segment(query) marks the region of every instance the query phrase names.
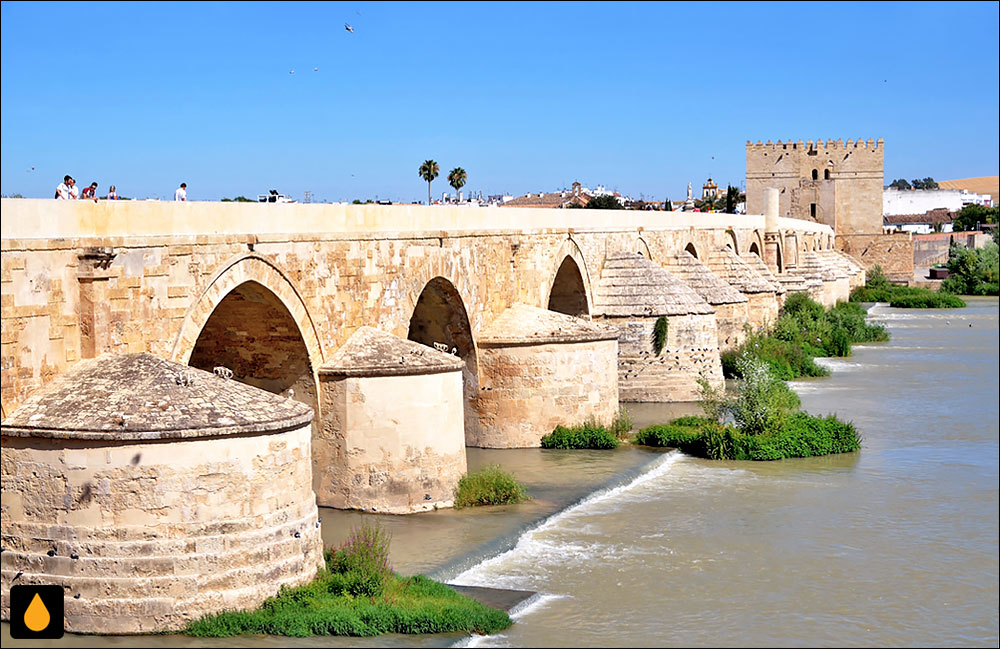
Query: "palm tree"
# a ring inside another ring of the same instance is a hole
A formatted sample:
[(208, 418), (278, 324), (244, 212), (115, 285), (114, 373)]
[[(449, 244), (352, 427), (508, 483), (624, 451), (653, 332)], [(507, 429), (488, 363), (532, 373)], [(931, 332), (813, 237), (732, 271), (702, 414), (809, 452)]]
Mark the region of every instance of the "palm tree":
[(431, 183), (439, 174), (439, 166), (437, 162), (433, 160), (426, 160), (420, 167), (418, 173), (428, 184), (428, 205), (431, 205)]
[(467, 178), (467, 173), (462, 167), (457, 167), (449, 172), (448, 178), (449, 184), (456, 190), (456, 201), (458, 198), (458, 193), (462, 187), (466, 184)]

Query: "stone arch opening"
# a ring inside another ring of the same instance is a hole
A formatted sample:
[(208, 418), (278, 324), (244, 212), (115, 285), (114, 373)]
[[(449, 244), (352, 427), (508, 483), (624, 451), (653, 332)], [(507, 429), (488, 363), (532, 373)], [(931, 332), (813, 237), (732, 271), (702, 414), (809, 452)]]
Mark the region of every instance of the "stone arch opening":
[(700, 258), (699, 257), (698, 253), (693, 243), (688, 243), (686, 247), (685, 246), (685, 251), (689, 253), (696, 258)]
[(589, 317), (590, 313), (587, 298), (586, 287), (584, 283), (583, 276), (576, 262), (572, 257), (567, 255), (562, 261), (552, 285), (547, 306), (549, 310), (577, 317)]
[(784, 266), (782, 253), (782, 249), (781, 245), (777, 245), (776, 248), (776, 258), (775, 256), (777, 272), (780, 274), (784, 272)]
[(829, 169), (825, 169), (824, 172), (824, 180), (829, 180), (831, 176), (831, 173)]
[(478, 415), (474, 406), (478, 395), (478, 374), (477, 353), (466, 308), (459, 292), (449, 280), (439, 276), (432, 279), (425, 285), (415, 305), (409, 322), (408, 339), (431, 347), (444, 345), (449, 353), (454, 353), (465, 361), (463, 372), (464, 419), (467, 442), (478, 426)]
[(651, 260), (652, 258), (648, 243), (646, 241), (641, 235), (636, 241), (635, 245), (635, 249), (636, 253), (645, 257), (646, 259)]
[(192, 348), (188, 362), (190, 366), (209, 371), (219, 366), (231, 369), (233, 379), (307, 404), (317, 413), (317, 391), (314, 372), (305, 340), (294, 317), (278, 296), (265, 286), (255, 281), (247, 281), (230, 290), (216, 306), (202, 328)]
[(739, 250), (738, 241), (736, 236), (732, 229), (726, 231), (728, 238), (726, 245), (732, 249), (734, 253), (739, 254)]
[(759, 256), (761, 256), (760, 250), (757, 244), (757, 242), (752, 242), (749, 248), (749, 252), (752, 253), (756, 254)]
[(817, 169), (813, 169), (812, 172), (812, 180), (818, 180), (818, 171)]

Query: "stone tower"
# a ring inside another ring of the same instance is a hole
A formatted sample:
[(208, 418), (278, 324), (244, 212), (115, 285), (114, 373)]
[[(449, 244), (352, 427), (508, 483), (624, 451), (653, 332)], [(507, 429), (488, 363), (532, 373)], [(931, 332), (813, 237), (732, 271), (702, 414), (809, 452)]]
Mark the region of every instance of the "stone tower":
[(882, 207), (884, 144), (880, 138), (845, 142), (841, 140), (784, 142), (746, 143), (746, 187), (747, 213), (761, 215), (764, 211), (764, 191), (767, 187), (780, 189), (779, 215), (821, 222), (834, 228), (836, 234), (880, 234), (882, 230)]

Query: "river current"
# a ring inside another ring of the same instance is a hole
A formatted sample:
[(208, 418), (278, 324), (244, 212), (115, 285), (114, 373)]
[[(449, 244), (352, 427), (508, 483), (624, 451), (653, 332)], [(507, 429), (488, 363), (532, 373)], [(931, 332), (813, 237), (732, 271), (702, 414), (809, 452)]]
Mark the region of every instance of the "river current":
[(975, 298), (962, 310), (911, 311), (875, 306), (869, 319), (886, 324), (893, 338), (889, 343), (856, 346), (851, 358), (823, 360), (832, 369), (831, 377), (793, 382), (807, 412), (832, 413), (854, 422), (864, 437), (861, 453), (764, 463), (704, 461), (675, 453), (662, 456), (649, 471), (628, 484), (596, 495), (525, 533), (513, 549), (465, 571), (453, 580), (458, 583), (532, 590), (542, 593), (541, 600), (518, 615), (516, 625), (502, 634), (472, 640), (475, 646), (813, 646), (817, 645), (998, 646), (998, 301)]

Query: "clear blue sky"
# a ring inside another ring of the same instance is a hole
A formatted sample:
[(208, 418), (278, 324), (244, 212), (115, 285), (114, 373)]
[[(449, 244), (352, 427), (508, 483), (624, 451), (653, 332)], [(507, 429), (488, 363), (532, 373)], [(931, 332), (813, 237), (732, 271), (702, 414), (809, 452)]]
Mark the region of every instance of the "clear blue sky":
[(467, 190), (517, 194), (568, 187), (573, 181), (605, 185), (637, 197), (682, 199), (688, 181), (698, 187), (711, 174), (721, 185), (745, 183), (745, 140), (885, 138), (885, 182), (897, 177), (956, 178), (998, 174), (998, 3), (790, 4), (689, 4), (267, 3), (172, 4), (4, 2), (2, 6), (2, 157), (2, 193), (49, 198), (66, 172), (83, 185), (96, 179), (103, 194), (114, 183), (122, 195), (167, 197), (184, 180), (192, 201), (262, 193), (273, 187), (300, 199), (306, 189), (318, 200), (369, 198), (426, 201), (426, 184), (416, 175), (420, 162), (433, 157), (442, 169), (433, 191), (439, 198), (449, 169), (461, 165), (468, 173)]

